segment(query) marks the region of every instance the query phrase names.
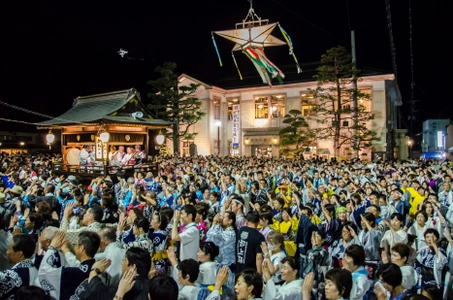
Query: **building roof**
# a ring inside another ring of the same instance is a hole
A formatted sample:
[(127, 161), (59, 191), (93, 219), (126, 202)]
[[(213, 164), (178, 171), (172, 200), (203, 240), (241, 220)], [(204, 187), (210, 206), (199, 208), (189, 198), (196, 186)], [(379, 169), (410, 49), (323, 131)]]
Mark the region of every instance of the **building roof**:
[[(209, 84), (225, 89), (231, 89), (263, 86), (262, 87), (268, 86), (267, 83), (263, 83), (259, 75), (254, 68), (249, 68), (249, 71), (245, 71), (241, 70), (243, 79), (244, 80), (240, 80), (238, 74), (212, 82)], [(287, 84), (317, 81), (313, 78), (317, 73), (317, 68), (322, 64), (319, 62), (307, 62), (300, 65), (302, 69), (302, 73), (297, 73), (297, 69), (295, 64), (278, 66), (285, 75), (283, 79), (283, 84)], [(357, 66), (360, 70), (359, 77), (378, 75), (391, 74), (391, 72), (384, 70), (378, 70), (363, 66)], [(280, 85), (276, 79), (272, 79), (272, 84), (276, 86)]]
[[(61, 126), (78, 124), (95, 123), (103, 122), (107, 123), (136, 124), (155, 126), (167, 126), (172, 123), (158, 119), (153, 119), (148, 111), (141, 101), (139, 93), (136, 89), (132, 88), (131, 89), (107, 93), (88, 96), (78, 97), (74, 100), (73, 107), (66, 112), (56, 118), (38, 123), (39, 127), (62, 125)], [(141, 112), (143, 117), (132, 116), (136, 112)]]

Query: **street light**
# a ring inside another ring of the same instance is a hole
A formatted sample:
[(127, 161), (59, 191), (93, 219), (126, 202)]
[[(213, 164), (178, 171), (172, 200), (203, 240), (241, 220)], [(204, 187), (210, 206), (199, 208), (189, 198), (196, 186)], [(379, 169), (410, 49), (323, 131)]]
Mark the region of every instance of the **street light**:
[(217, 131), (217, 155), (220, 156), (220, 131), (221, 121), (219, 120), (216, 121)]
[(51, 145), (54, 141), (55, 140), (55, 136), (51, 131), (50, 129), (49, 132), (46, 136), (47, 143), (49, 146), (49, 150), (51, 150)]

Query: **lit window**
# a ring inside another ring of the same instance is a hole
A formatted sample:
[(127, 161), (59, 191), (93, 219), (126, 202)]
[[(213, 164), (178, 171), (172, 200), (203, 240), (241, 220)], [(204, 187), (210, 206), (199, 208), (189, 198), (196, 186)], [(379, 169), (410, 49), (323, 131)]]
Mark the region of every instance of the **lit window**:
[(372, 93), (371, 88), (361, 88), (359, 91), (358, 100), (358, 104), (359, 110), (360, 110), (364, 112), (371, 112), (371, 97)]
[(316, 101), (313, 97), (313, 96), (307, 93), (302, 93), (301, 96), (301, 101), (302, 105), (301, 110), (302, 116), (312, 116), (316, 115), (315, 109), (316, 107)]
[(269, 114), (269, 104), (268, 97), (255, 97), (255, 118), (258, 119), (263, 119), (268, 118)]
[(275, 95), (271, 96), (271, 108), (272, 114), (271, 114), (273, 118), (277, 118), (280, 117), (285, 116), (285, 95)]

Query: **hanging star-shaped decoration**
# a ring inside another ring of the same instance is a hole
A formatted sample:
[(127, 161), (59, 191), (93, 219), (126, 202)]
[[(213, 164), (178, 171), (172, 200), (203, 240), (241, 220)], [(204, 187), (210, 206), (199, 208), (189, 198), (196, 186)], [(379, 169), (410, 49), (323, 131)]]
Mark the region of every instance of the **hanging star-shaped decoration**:
[[(246, 17), (241, 23), (237, 23), (235, 29), (230, 30), (216, 31), (212, 32), (212, 38), (219, 60), (221, 67), (222, 63), (217, 46), (214, 38), (214, 34), (232, 41), (236, 43), (232, 50), (232, 56), (241, 80), (242, 76), (236, 62), (233, 51), (242, 51), (251, 60), (261, 77), (264, 83), (271, 85), (271, 79), (276, 78), (281, 82), (285, 75), (265, 56), (264, 51), (265, 47), (279, 46), (287, 44), (290, 48), (290, 55), (292, 55), (296, 64), (298, 73), (302, 72), (293, 51), (292, 42), (288, 35), (278, 23), (269, 23), (268, 20), (263, 20), (257, 16), (253, 9), (251, 0), (249, 0), (250, 4), (250, 8)], [(278, 26), (285, 39), (286, 43), (270, 34)]]

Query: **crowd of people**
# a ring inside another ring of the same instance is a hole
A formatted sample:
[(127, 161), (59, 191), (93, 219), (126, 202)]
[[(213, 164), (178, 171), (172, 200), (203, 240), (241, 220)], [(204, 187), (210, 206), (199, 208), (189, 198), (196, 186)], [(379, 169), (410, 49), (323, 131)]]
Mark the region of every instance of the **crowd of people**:
[(328, 160), (316, 157), (311, 160), (275, 158), (202, 156), (190, 157), (159, 157), (157, 174), (136, 172), (131, 177), (120, 171), (113, 175), (98, 177), (87, 183), (73, 175), (61, 176), (52, 172), (52, 158), (50, 154), (31, 155), (2, 155), (0, 159), (2, 180), (0, 184), (0, 299), (188, 299), (192, 300), (237, 299), (291, 300), (302, 299), (394, 299), (453, 299), (453, 244), (451, 232), (453, 217), (452, 164), (448, 161), (394, 161)]

